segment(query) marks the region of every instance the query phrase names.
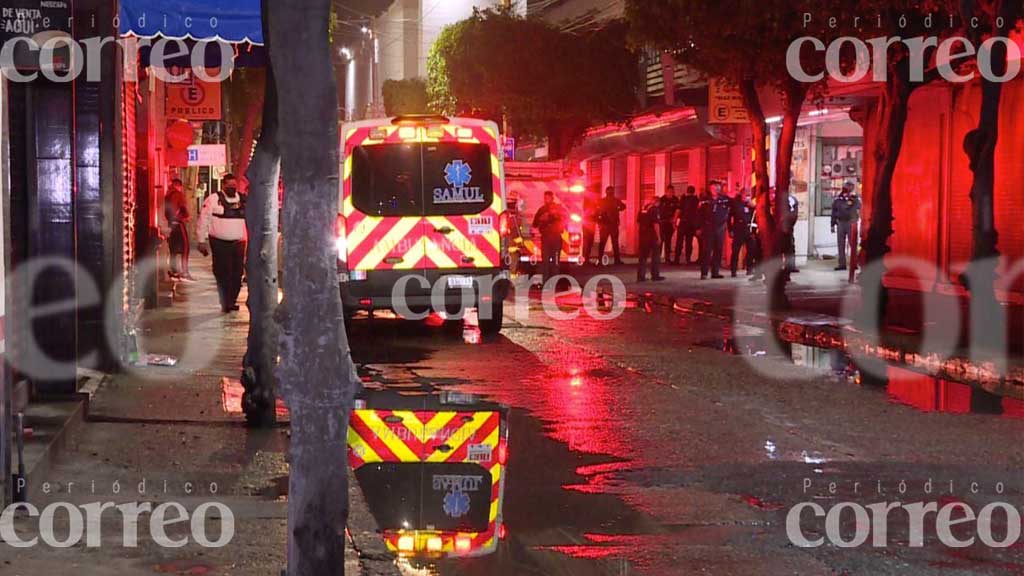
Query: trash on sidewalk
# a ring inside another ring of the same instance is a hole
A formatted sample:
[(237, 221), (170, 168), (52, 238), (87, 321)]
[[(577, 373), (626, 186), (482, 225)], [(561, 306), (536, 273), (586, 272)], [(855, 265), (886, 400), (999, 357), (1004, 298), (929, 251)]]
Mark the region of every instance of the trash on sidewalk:
[(166, 367), (172, 367), (176, 366), (178, 362), (178, 358), (173, 356), (157, 354), (142, 354), (136, 365), (142, 365)]

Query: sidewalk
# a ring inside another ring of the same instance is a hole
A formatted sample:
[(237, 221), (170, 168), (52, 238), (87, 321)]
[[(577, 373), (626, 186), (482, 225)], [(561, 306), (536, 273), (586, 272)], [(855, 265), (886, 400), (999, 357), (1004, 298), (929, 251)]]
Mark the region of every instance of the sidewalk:
[[(30, 502), (40, 509), (53, 502), (69, 502), (78, 507), (86, 503), (181, 502), (189, 512), (208, 501), (225, 503), (235, 516), (235, 535), (224, 548), (203, 548), (191, 541), (183, 548), (161, 548), (152, 541), (145, 516), (140, 523), (138, 548), (122, 546), (120, 514), (103, 515), (103, 547), (58, 549), (43, 545), (25, 549), (1, 547), (0, 560), (19, 574), (80, 574), (91, 575), (212, 574), (278, 575), (286, 565), (288, 465), (289, 432), (286, 426), (264, 431), (246, 429), (242, 415), (226, 411), (222, 378), (238, 379), (245, 346), (248, 314), (244, 306), (240, 312), (224, 316), (220, 311), (208, 260), (196, 258), (193, 264), (198, 284), (179, 284), (173, 306), (145, 312), (140, 330), (141, 352), (181, 359), (174, 367), (146, 366), (112, 376), (90, 399), (87, 420), (45, 472), (29, 478)], [(376, 531), (376, 525), (353, 480), (346, 564), (346, 574), (398, 574)], [(39, 527), (24, 517), (16, 523), (19, 533), (30, 539)], [(219, 523), (206, 518), (213, 540), (218, 536)]]
[[(632, 299), (686, 313), (713, 315), (729, 321), (773, 329), (788, 341), (826, 348), (840, 348), (933, 372), (940, 377), (980, 386), (993, 393), (1024, 399), (1024, 310), (1015, 306), (1007, 306), (1010, 355), (1003, 370), (991, 364), (979, 364), (968, 361), (966, 347), (970, 342), (967, 299), (949, 295), (890, 289), (890, 302), (885, 320), (886, 329), (881, 345), (856, 329), (846, 311), (860, 310), (861, 287), (847, 281), (847, 272), (834, 271), (835, 261), (810, 260), (792, 279), (785, 290), (792, 306), (787, 310), (771, 311), (767, 303), (767, 290), (764, 282), (753, 282), (741, 271), (739, 277), (731, 278), (727, 269), (722, 271), (726, 278), (701, 280), (699, 266), (662, 266), (665, 281), (637, 283), (635, 264), (577, 269), (575, 275), (582, 285), (597, 274), (611, 274), (621, 279)], [(958, 336), (961, 345), (950, 358), (941, 358), (920, 349), (923, 330), (939, 333), (953, 322), (923, 320), (923, 299), (932, 299), (960, 312), (962, 330)]]

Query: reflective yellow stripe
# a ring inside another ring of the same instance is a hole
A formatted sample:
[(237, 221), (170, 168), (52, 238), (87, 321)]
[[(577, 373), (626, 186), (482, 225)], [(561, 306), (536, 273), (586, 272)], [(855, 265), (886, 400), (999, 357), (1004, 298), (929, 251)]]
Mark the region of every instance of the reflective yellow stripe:
[[(378, 437), (395, 455), (402, 462), (419, 462), (420, 458), (401, 441), (395, 433), (389, 433)], [(381, 420), (375, 411), (369, 410), (364, 411), (358, 411), (368, 426), (371, 431), (376, 430), (390, 430), (389, 426)]]
[(348, 431), (348, 440), (349, 448), (365, 463), (383, 462), (383, 460), (351, 426)]
[(383, 238), (379, 239), (375, 245), (357, 266), (355, 270), (373, 270), (391, 253), (401, 240), (419, 224), (419, 218), (400, 218), (398, 222)]
[(424, 425), (424, 433), (421, 441), (425, 443), (426, 441), (430, 440), (428, 432), (432, 432), (436, 436), (437, 432), (444, 428), (447, 425), (458, 415), (456, 412), (441, 412), (436, 414)]
[(352, 173), (352, 169), (353, 163), (351, 154), (345, 158), (344, 164), (343, 179), (346, 181), (351, 177)]
[(424, 245), (425, 238), (420, 238), (408, 252), (402, 256), (403, 260), (394, 266), (394, 269), (399, 270), (411, 270), (419, 263), (425, 250)]
[(458, 266), (447, 254), (444, 249), (437, 245), (432, 239), (426, 238), (425, 241), (425, 252), (427, 257), (438, 267), (444, 269), (449, 269), (458, 268)]
[[(359, 246), (376, 228), (383, 220), (383, 218), (375, 217), (366, 217), (353, 228), (346, 231), (347, 235), (347, 242), (349, 254), (354, 253)], [(346, 202), (346, 209), (349, 201), (348, 199)]]
[(353, 203), (352, 197), (353, 196), (349, 195), (345, 197), (343, 205), (343, 216), (348, 219), (355, 211)]
[(466, 256), (473, 258), (473, 267), (492, 267), (494, 265), (479, 249), (474, 242), (468, 239), (445, 217), (429, 217), (428, 222), (433, 225), (435, 229), (448, 226), (452, 231), (448, 236), (452, 245)]
[(428, 462), (443, 462), (447, 460), (450, 455), (456, 452), (473, 437), (486, 421), (490, 418), (493, 413), (487, 412), (474, 413), (471, 420), (458, 429), (446, 443), (451, 449), (446, 452), (435, 451), (425, 460)]

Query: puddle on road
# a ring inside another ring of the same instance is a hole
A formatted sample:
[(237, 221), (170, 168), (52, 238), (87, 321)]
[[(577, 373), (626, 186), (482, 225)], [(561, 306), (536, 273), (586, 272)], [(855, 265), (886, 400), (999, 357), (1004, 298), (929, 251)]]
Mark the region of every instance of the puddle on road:
[(780, 358), (778, 354), (771, 354), (770, 350), (782, 351), (784, 358), (795, 365), (828, 372), (845, 381), (849, 381), (868, 389), (884, 389), (892, 402), (907, 406), (926, 413), (971, 414), (991, 415), (1024, 420), (1024, 400), (995, 395), (976, 385), (946, 380), (880, 361), (873, 363), (886, 373), (881, 377), (869, 377), (861, 371), (854, 359), (843, 350), (817, 347), (795, 342), (781, 342), (781, 346), (767, 341), (769, 337), (761, 330), (751, 327), (741, 327), (742, 335), (727, 334), (718, 339), (709, 339), (698, 342), (697, 346), (717, 350), (727, 354), (755, 358)]

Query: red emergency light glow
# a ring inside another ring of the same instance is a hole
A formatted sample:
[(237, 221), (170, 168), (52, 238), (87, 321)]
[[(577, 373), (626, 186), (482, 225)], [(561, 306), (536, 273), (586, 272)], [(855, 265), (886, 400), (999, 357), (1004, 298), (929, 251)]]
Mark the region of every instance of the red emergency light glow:
[(572, 214), (570, 218), (573, 222), (577, 223), (581, 223), (582, 219), (581, 215), (577, 214)]
[(366, 307), (370, 307), (372, 304), (372, 299), (368, 298), (364, 298), (359, 300), (360, 307), (361, 306)]
[(472, 544), (472, 539), (468, 536), (463, 535), (459, 535), (456, 539), (455, 544), (455, 548), (456, 552), (464, 554), (470, 552)]
[(497, 459), (499, 464), (503, 466), (507, 463), (507, 441), (503, 439), (499, 443), (497, 453)]

